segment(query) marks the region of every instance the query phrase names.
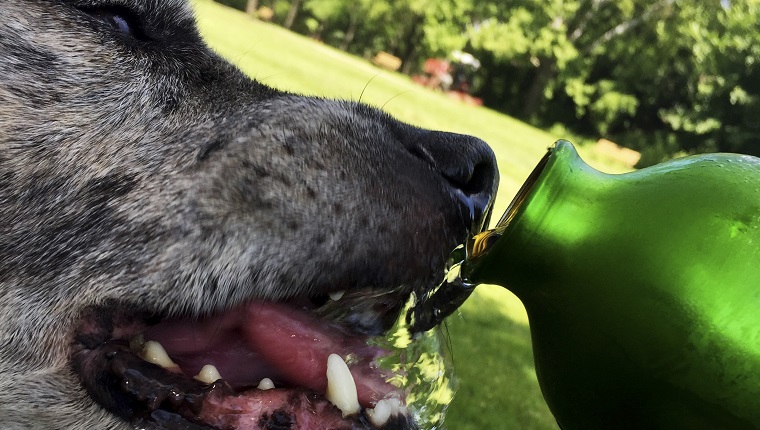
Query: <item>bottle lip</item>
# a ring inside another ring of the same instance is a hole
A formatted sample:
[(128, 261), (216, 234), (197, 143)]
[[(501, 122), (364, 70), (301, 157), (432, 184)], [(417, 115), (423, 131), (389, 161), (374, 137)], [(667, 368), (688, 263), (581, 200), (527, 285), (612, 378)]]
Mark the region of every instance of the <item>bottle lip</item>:
[(496, 225), (496, 229), (502, 229), (510, 223), (526, 201), (528, 196), (541, 175), (544, 171), (552, 155), (558, 150), (558, 146), (563, 145), (565, 141), (559, 140), (547, 149), (546, 153), (529, 175), (517, 193)]
[(550, 166), (565, 155), (571, 158), (573, 153), (577, 158), (577, 153), (571, 143), (565, 140), (558, 140), (550, 147), (529, 175), (493, 229), (486, 230), (469, 238), (466, 244), (466, 260), (475, 261), (488, 254), (496, 241), (503, 235), (507, 228), (529, 203), (537, 185), (544, 181), (544, 177), (549, 174)]

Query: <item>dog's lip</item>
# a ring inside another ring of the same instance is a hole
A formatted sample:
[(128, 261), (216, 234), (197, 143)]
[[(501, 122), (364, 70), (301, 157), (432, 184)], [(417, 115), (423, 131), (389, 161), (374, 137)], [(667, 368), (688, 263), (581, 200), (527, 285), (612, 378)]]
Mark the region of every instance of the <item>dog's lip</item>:
[(133, 408), (125, 416), (142, 429), (146, 421), (152, 422), (149, 428), (164, 429), (184, 429), (203, 430), (226, 429), (251, 430), (270, 428), (283, 428), (308, 430), (320, 428), (355, 430), (370, 428), (366, 414), (345, 418), (338, 409), (323, 397), (304, 389), (273, 389), (265, 391), (253, 389), (237, 393), (222, 379), (208, 385), (144, 361), (119, 342), (110, 341), (96, 349), (105, 356), (110, 365), (112, 374), (120, 380), (124, 392), (130, 396), (120, 408)]
[[(126, 319), (127, 323), (112, 324), (110, 340), (102, 343), (100, 347), (84, 347), (75, 365), (87, 386), (87, 369), (104, 369), (118, 380), (122, 390), (129, 385), (130, 402), (137, 410), (126, 415), (158, 422), (156, 413), (181, 411), (181, 418), (212, 428), (237, 428), (236, 421), (251, 420), (255, 414), (272, 415), (272, 405), (283, 403), (276, 411), (290, 410), (301, 424), (313, 418), (308, 418), (316, 413), (323, 424), (332, 423), (330, 428), (373, 428), (368, 415), (379, 400), (391, 398), (400, 401), (403, 408), (403, 392), (387, 382), (392, 375), (374, 368), (374, 358), (382, 355), (384, 350), (367, 344), (368, 336), (355, 333), (340, 324), (317, 317), (316, 305), (308, 306), (309, 298), (285, 302), (255, 301), (206, 318), (178, 318), (161, 320), (147, 328), (137, 321), (145, 318)], [(334, 352), (347, 360), (356, 385), (361, 408), (360, 412), (346, 417), (325, 397), (326, 373), (326, 357)], [(126, 346), (138, 331), (147, 340), (157, 341), (164, 345), (171, 358), (180, 364), (181, 372), (171, 372), (142, 360), (134, 350)], [(192, 378), (199, 366), (215, 363), (224, 379), (213, 384), (201, 384)], [(277, 389), (265, 392), (254, 389), (260, 376), (276, 380)], [(389, 425), (402, 425), (412, 429), (411, 419), (402, 413), (389, 419)], [(310, 356), (292, 359), (295, 352), (307, 351)], [(179, 394), (185, 399), (194, 399), (189, 407), (184, 400), (175, 405)], [(97, 400), (97, 391), (88, 386), (89, 393)], [(255, 357), (238, 354), (241, 350), (254, 353)], [(183, 383), (173, 387), (179, 373)], [(85, 322), (86, 331), (94, 329), (93, 324)], [(213, 362), (214, 354), (223, 356), (221, 361)], [(111, 362), (104, 364), (92, 364), (93, 360)], [(279, 365), (280, 361), (289, 359), (291, 364)], [(245, 366), (250, 369), (235, 373)], [(300, 425), (294, 428), (311, 428)]]

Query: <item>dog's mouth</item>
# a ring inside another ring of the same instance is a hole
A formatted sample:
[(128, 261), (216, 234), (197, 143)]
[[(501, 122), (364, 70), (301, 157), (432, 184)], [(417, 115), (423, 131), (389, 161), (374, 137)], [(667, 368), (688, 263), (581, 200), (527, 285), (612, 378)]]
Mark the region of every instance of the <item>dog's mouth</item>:
[(398, 316), (410, 293), (364, 291), (280, 302), (254, 301), (209, 317), (159, 319), (141, 312), (125, 311), (134, 307), (107, 306), (89, 309), (84, 315), (76, 339), (72, 362), (90, 396), (112, 412), (136, 423), (150, 423), (157, 428), (176, 429), (417, 429), (408, 409), (408, 367), (395, 363), (391, 366), (380, 364), (394, 353), (372, 339), (389, 326), (379, 321)]

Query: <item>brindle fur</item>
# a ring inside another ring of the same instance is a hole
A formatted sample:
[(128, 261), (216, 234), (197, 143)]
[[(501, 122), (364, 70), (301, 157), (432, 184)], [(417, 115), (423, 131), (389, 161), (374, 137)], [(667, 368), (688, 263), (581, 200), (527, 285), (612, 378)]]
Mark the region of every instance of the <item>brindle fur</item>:
[[(183, 0), (3, 0), (0, 6), (0, 421), (2, 429), (119, 429), (134, 428), (91, 401), (71, 367), (70, 354), (77, 323), (84, 310), (115, 303), (161, 314), (206, 314), (253, 298), (277, 300), (294, 294), (312, 294), (331, 287), (405, 286), (405, 291), (427, 287), (438, 273), (449, 250), (464, 239), (472, 221), (450, 184), (475, 164), (493, 170), (492, 154), (477, 139), (422, 130), (398, 122), (375, 109), (357, 103), (304, 97), (274, 90), (248, 78), (206, 48), (195, 30), (192, 13)], [(124, 34), (102, 20), (115, 9), (140, 23), (134, 35)]]

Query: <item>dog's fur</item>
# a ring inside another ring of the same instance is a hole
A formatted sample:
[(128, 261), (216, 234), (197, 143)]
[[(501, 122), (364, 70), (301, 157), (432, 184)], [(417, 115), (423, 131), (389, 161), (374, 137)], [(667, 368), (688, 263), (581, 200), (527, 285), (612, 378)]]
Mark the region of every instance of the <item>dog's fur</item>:
[(196, 32), (191, 12), (183, 0), (4, 0), (0, 6), (0, 370), (0, 429), (120, 429), (133, 427), (91, 400), (70, 362), (77, 323), (86, 309), (119, 305), (167, 315), (205, 315), (251, 299), (277, 300), (295, 295), (311, 295), (335, 286), (404, 287), (403, 293), (434, 284), (448, 252), (465, 237), (474, 220), (470, 213), (484, 210), (473, 196), (491, 199), (496, 177), (492, 152), (475, 138), (427, 131), (405, 125), (372, 108), (356, 103), (303, 97), (274, 90), (250, 79), (206, 49)]

